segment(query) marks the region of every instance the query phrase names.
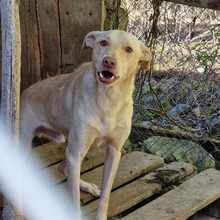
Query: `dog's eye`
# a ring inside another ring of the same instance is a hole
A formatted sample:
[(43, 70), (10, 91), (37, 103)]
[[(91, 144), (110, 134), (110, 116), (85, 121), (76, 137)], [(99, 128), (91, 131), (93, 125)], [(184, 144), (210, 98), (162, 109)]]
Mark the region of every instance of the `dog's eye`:
[(100, 43), (100, 45), (104, 47), (108, 45), (108, 41), (104, 40), (102, 40), (98, 43)]
[(126, 48), (125, 46), (125, 51), (128, 53), (132, 53), (133, 51), (133, 49), (131, 47), (127, 46)]

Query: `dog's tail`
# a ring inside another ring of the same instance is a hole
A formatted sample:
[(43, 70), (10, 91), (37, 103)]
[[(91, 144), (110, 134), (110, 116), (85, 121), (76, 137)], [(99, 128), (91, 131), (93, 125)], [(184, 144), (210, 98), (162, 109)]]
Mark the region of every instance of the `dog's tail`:
[(65, 141), (65, 136), (59, 132), (53, 129), (42, 126), (39, 126), (37, 129), (36, 127), (35, 134), (40, 137), (45, 137), (59, 144), (61, 143), (65, 143), (66, 139)]

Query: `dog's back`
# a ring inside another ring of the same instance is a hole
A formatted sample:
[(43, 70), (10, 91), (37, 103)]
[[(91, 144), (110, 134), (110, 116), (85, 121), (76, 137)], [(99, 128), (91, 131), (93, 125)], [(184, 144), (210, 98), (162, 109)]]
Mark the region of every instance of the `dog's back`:
[[(72, 102), (71, 98), (68, 98), (68, 90), (73, 91), (73, 87), (78, 83), (76, 82), (86, 70), (90, 64), (89, 63), (85, 63), (78, 68), (72, 73), (55, 76), (38, 82), (34, 84), (25, 90), (24, 91), (21, 96), (21, 128), (22, 138), (26, 140), (28, 139), (28, 143), (33, 138), (35, 130), (38, 126), (43, 126), (47, 128), (51, 128), (67, 133), (70, 116), (67, 108)], [(59, 120), (60, 116), (62, 116), (62, 120)]]

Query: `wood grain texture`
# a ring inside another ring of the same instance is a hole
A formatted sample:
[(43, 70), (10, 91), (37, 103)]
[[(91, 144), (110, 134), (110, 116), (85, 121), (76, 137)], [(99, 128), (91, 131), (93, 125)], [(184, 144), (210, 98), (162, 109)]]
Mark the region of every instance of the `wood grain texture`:
[(48, 77), (62, 73), (71, 72), (84, 61), (90, 59), (90, 52), (81, 49), (82, 42), (85, 36), (89, 31), (102, 29), (104, 20), (104, 0), (86, 0), (82, 1), (78, 0), (48, 0), (44, 1), (40, 0), (20, 0), (20, 4), (22, 49), (22, 90), (34, 83)]
[(104, 17), (103, 19), (104, 0), (76, 0), (72, 1), (68, 0), (61, 0), (60, 3), (60, 12), (61, 34), (62, 56), (63, 72), (71, 72), (76, 67), (83, 61), (88, 61), (90, 58), (90, 54), (88, 51), (82, 50), (82, 43), (85, 35), (90, 31), (99, 30), (103, 29), (103, 25)]
[[(157, 156), (152, 155), (141, 152), (136, 151), (125, 155), (122, 157), (118, 171), (118, 172), (113, 185), (113, 189), (114, 189), (140, 176), (150, 172), (164, 165), (163, 159)], [(88, 182), (94, 183), (100, 187), (101, 187), (102, 176), (103, 170), (103, 166), (82, 175), (82, 179)], [(87, 203), (93, 199), (94, 199), (94, 197), (87, 193), (82, 193), (81, 196), (81, 200), (83, 204)]]
[(21, 88), (22, 90), (26, 88), (30, 85), (40, 80), (41, 80), (40, 55), (39, 35), (38, 26), (38, 22), (36, 12), (36, 7), (35, 0), (20, 0), (20, 7), (19, 5), (20, 10), (21, 32), (22, 49), (21, 54), (22, 57), (21, 62), (21, 77), (22, 79), (21, 84)]
[(52, 164), (58, 163), (59, 162), (65, 158), (65, 150), (66, 144), (58, 144), (51, 142), (50, 143), (44, 144), (40, 146), (33, 148), (32, 150), (34, 154), (35, 155), (40, 159), (41, 163), (41, 167), (46, 167)]
[[(90, 150), (88, 154), (84, 160), (82, 165), (81, 172), (83, 173), (91, 169), (101, 165), (104, 163), (104, 156), (105, 152), (103, 151), (106, 149), (102, 148), (94, 148)], [(51, 166), (46, 169), (45, 169), (41, 172), (49, 172), (55, 179), (53, 184), (56, 184), (66, 180), (66, 178), (59, 170), (60, 163), (58, 163), (56, 164)], [(45, 157), (47, 162), (50, 161), (50, 162), (53, 160), (49, 154), (45, 154), (45, 150), (43, 154)], [(56, 151), (61, 151), (65, 150), (62, 148), (65, 146), (58, 146), (58, 148), (56, 149), (55, 153), (57, 156), (57, 152)], [(57, 157), (59, 157), (58, 159), (64, 158), (64, 155), (60, 155)], [(48, 151), (51, 152), (51, 149)]]
[[(0, 4), (1, 8), (1, 17), (2, 39), (2, 79), (1, 108), (1, 122), (6, 133), (12, 137), (18, 142), (19, 138), (20, 97), (20, 85), (21, 57), (21, 38), (20, 27), (19, 6), (19, 2), (16, 0), (1, 0)], [(5, 198), (4, 203), (9, 205), (3, 209), (3, 216), (9, 219), (13, 216), (15, 220), (22, 220), (24, 219), (23, 215), (22, 204), (23, 203), (21, 195), (22, 195), (20, 190), (14, 198), (16, 200), (16, 204), (19, 204), (19, 209), (13, 207)], [(19, 167), (16, 168), (19, 169)]]
[(2, 82), (1, 105), (1, 115), (2, 123), (6, 126), (3, 128), (7, 129), (8, 133), (15, 136), (19, 137), (19, 127), (20, 105), (20, 82), (21, 60), (21, 44), (20, 27), (19, 6), (17, 1), (7, 0), (9, 1), (1, 0), (1, 16), (2, 38)]
[[(141, 152), (135, 151), (134, 152), (124, 155), (120, 163), (116, 178), (114, 182), (114, 186), (115, 188), (135, 178), (153, 170), (163, 165), (163, 161), (160, 157)], [(81, 177), (86, 181), (91, 182), (99, 186), (101, 186), (101, 180), (100, 176), (102, 175), (103, 171), (103, 167), (100, 167), (86, 174)]]
[[(108, 213), (108, 217), (113, 217), (145, 200), (156, 193), (162, 191), (164, 186), (171, 184), (176, 183), (180, 180), (184, 179), (187, 176), (192, 174), (194, 170), (192, 165), (185, 163), (180, 163), (174, 162), (158, 169), (151, 173), (141, 178), (140, 178), (129, 184), (120, 188), (113, 192), (111, 194)], [(92, 202), (85, 206), (84, 210), (85, 214), (94, 219), (97, 208), (98, 200), (97, 201)], [(161, 176), (157, 174), (162, 173), (168, 173), (169, 178), (167, 178), (165, 183), (160, 177)]]
[(50, 76), (52, 76), (60, 74), (61, 60), (61, 48), (60, 29), (59, 18), (60, 20), (59, 13), (59, 0), (48, 0), (44, 1), (40, 0), (36, 0), (37, 4), (37, 13), (39, 37), (40, 48), (41, 64), (41, 78), (44, 79)]
[(185, 182), (175, 189), (170, 191), (152, 202), (141, 208), (133, 212), (127, 216), (121, 219), (126, 220), (141, 220), (145, 219), (150, 220), (185, 220), (194, 214), (198, 211), (219, 198), (220, 196), (220, 171), (212, 169), (208, 169), (197, 175)]

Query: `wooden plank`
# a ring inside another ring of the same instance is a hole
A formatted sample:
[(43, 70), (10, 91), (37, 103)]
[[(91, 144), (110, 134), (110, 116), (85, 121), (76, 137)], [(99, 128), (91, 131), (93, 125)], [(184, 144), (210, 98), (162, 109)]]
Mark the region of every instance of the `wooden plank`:
[[(167, 165), (154, 171), (154, 172), (147, 175), (125, 186), (124, 186), (113, 192), (111, 194), (108, 213), (108, 217), (113, 217), (145, 200), (156, 193), (161, 192), (164, 186), (175, 183), (192, 174), (194, 170), (192, 165), (185, 163), (176, 163), (176, 162)], [(93, 219), (95, 216), (97, 208), (98, 200), (92, 202), (85, 206), (84, 210), (85, 214)], [(160, 179), (160, 173), (167, 173), (168, 178), (164, 179)]]
[(35, 0), (20, 0), (20, 10), (21, 32), (22, 49), (21, 52), (22, 59), (20, 60), (22, 61), (21, 66), (21, 76), (22, 74), (21, 88), (22, 90), (41, 79), (40, 66), (40, 51), (38, 39), (39, 32), (38, 31), (38, 25), (36, 14), (36, 7)]
[[(163, 159), (157, 156), (141, 152), (135, 151), (134, 152), (124, 155), (120, 163), (118, 171), (117, 176), (114, 183), (114, 188), (118, 187), (123, 184), (135, 178), (153, 170), (163, 165)], [(93, 183), (99, 186), (101, 186), (101, 180), (100, 176), (102, 176), (103, 171), (103, 167), (100, 167), (82, 176), (82, 179), (89, 182)]]
[[(82, 166), (81, 172), (83, 173), (89, 170), (98, 166), (102, 165), (104, 162), (105, 157), (104, 156), (105, 152), (105, 148), (101, 148), (93, 148), (90, 150), (83, 163)], [(66, 180), (66, 178), (59, 170), (60, 163), (58, 163), (54, 165), (49, 167), (48, 168), (43, 170), (43, 172), (49, 172), (55, 178), (55, 182), (52, 184), (58, 184), (56, 183), (62, 182)]]
[[(134, 179), (139, 176), (143, 175), (152, 171), (164, 165), (163, 159), (157, 156), (152, 155), (141, 152), (136, 151), (125, 155), (123, 156), (119, 166), (118, 172), (115, 180), (113, 185), (113, 189), (114, 189)], [(101, 187), (102, 175), (103, 171), (103, 167), (100, 167), (96, 169), (82, 175), (82, 179), (88, 182), (94, 183), (100, 187)], [(87, 193), (82, 193), (81, 196), (81, 200), (83, 204), (84, 204), (90, 201), (95, 198), (93, 196)]]
[(150, 220), (184, 220), (188, 218), (194, 214), (198, 211), (214, 201), (220, 197), (220, 171), (212, 169), (208, 169), (185, 182), (175, 189), (169, 192), (150, 203), (143, 207), (133, 212), (127, 216), (121, 219), (126, 220), (141, 220), (145, 219)]
[(59, 11), (59, 4), (58, 0), (48, 0), (44, 1), (40, 0), (36, 0), (37, 6), (37, 16), (38, 20), (39, 38), (40, 47), (41, 65), (41, 78), (44, 79), (50, 76), (54, 76), (55, 75), (60, 74), (61, 60), (61, 44), (60, 40)]
[[(59, 162), (65, 159), (65, 152), (66, 144), (58, 144), (51, 142), (50, 143), (44, 144), (37, 147), (32, 150), (34, 154), (36, 154), (41, 161), (42, 163), (42, 167), (47, 167), (54, 164)], [(82, 172), (86, 172), (88, 170), (92, 168), (94, 168), (104, 163), (104, 159), (105, 149), (100, 147), (101, 148), (94, 148), (90, 149), (84, 160), (82, 167)], [(48, 169), (55, 170), (56, 170), (55, 166)]]
[[(134, 152), (127, 154), (122, 157), (117, 175), (113, 185), (113, 189), (114, 189), (134, 179), (139, 176), (143, 175), (156, 169), (164, 165), (163, 159), (157, 156), (152, 155), (141, 152)], [(94, 183), (100, 187), (102, 178), (103, 166), (95, 169), (81, 176), (81, 178), (88, 182)], [(85, 204), (94, 199), (95, 199), (93, 196), (87, 193), (81, 192), (81, 200), (82, 204)], [(57, 186), (62, 190), (66, 190), (67, 188), (67, 183), (63, 183)]]
[(32, 149), (33, 153), (38, 156), (38, 157), (41, 161), (42, 165), (42, 167), (46, 167), (52, 164), (59, 162), (65, 158), (65, 150), (66, 144), (58, 144), (51, 142), (50, 143), (44, 144), (39, 146)]
[(198, 7), (202, 8), (206, 8), (216, 10), (220, 10), (220, 1), (218, 0), (164, 0), (166, 1), (173, 2), (177, 4), (182, 4), (190, 6)]
[(82, 49), (82, 43), (85, 35), (90, 31), (99, 30), (103, 28), (103, 24), (104, 18), (103, 19), (104, 4), (104, 0), (76, 0), (72, 1), (68, 0), (61, 0), (60, 3), (60, 14), (61, 34), (62, 54), (62, 58), (63, 68), (64, 72), (70, 72), (82, 62), (90, 59), (90, 54)]

